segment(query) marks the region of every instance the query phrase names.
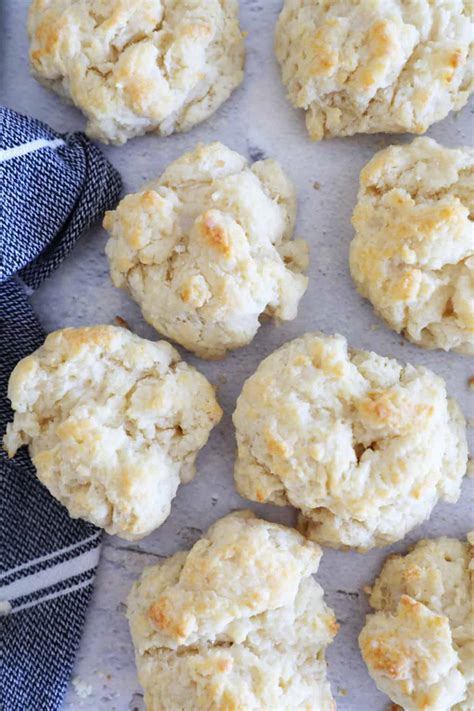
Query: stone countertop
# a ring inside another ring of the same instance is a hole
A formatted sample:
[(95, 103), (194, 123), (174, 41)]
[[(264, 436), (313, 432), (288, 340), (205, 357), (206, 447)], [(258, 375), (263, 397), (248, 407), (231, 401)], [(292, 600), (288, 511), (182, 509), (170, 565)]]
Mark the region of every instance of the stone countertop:
[[(157, 532), (138, 543), (130, 544), (113, 537), (105, 536), (96, 584), (75, 669), (65, 705), (65, 710), (122, 711), (145, 708), (135, 673), (133, 654), (123, 604), (132, 581), (138, 577), (143, 566), (191, 545), (214, 520), (236, 508), (249, 507), (272, 520), (292, 524), (293, 510), (252, 504), (240, 498), (233, 487), (232, 473), (235, 443), (230, 417), (244, 380), (253, 372), (260, 361), (280, 344), (310, 329), (344, 333), (351, 345), (430, 367), (446, 379), (450, 393), (458, 398), (465, 413), (472, 417), (474, 393), (467, 388), (468, 377), (474, 375), (473, 361), (460, 355), (426, 351), (415, 347), (385, 327), (354, 289), (348, 270), (348, 248), (352, 235), (350, 219), (355, 202), (360, 170), (375, 152), (386, 145), (412, 140), (407, 136), (373, 135), (311, 143), (306, 134), (303, 116), (287, 103), (272, 48), (273, 31), (281, 0), (241, 0), (241, 25), (248, 33), (245, 83), (211, 119), (187, 133), (166, 138), (150, 136), (132, 140), (123, 147), (104, 147), (104, 151), (123, 176), (125, 193), (137, 188), (145, 181), (158, 176), (169, 162), (202, 141), (220, 140), (253, 160), (268, 156), (279, 160), (297, 186), (299, 206), (297, 234), (308, 239), (311, 249), (310, 283), (295, 321), (278, 325), (264, 324), (252, 344), (229, 355), (223, 362), (207, 363), (185, 354), (218, 388), (218, 397), (226, 414), (198, 459), (198, 475), (190, 485), (180, 487), (169, 518)], [(341, 629), (327, 656), (333, 692), (340, 710), (361, 711), (386, 709), (388, 701), (371, 682), (358, 651), (357, 636), (368, 608), (362, 587), (373, 579), (389, 552), (404, 551), (420, 537), (445, 535), (462, 536), (474, 525), (472, 518), (473, 480), (465, 480), (460, 501), (455, 505), (438, 505), (429, 521), (413, 530), (404, 540), (391, 547), (362, 554), (325, 550), (317, 578), (326, 591), (326, 600), (336, 613)], [(99, 226), (85, 234), (71, 256), (35, 294), (32, 302), (46, 330), (67, 326), (114, 322), (116, 315), (123, 317), (138, 334), (155, 338), (154, 333), (144, 322), (137, 307), (123, 292), (111, 287), (104, 250), (106, 235)], [(81, 114), (38, 85), (28, 74), (26, 27), (27, 0), (5, 0), (0, 5), (0, 100), (11, 108), (46, 121), (57, 131), (79, 130), (85, 125)], [(447, 145), (456, 146), (472, 142), (472, 104), (433, 127), (427, 134)]]

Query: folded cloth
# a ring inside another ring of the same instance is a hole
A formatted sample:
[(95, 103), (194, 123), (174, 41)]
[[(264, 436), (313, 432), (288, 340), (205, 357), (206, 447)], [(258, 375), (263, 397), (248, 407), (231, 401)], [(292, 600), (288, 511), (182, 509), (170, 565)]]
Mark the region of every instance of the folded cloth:
[[(37, 479), (26, 451), (22, 450), (11, 463), (2, 450), (0, 457), (0, 706), (1, 711), (52, 711), (61, 707), (73, 664), (90, 595), (99, 554), (100, 531), (83, 521), (70, 519), (67, 512)], [(121, 186), (120, 176), (94, 145), (81, 133), (58, 135), (46, 125), (5, 108), (0, 108), (0, 440), (12, 415), (7, 399), (8, 378), (15, 364), (43, 342), (44, 334), (28, 302), (27, 292), (35, 288), (60, 264), (82, 233), (117, 202)]]

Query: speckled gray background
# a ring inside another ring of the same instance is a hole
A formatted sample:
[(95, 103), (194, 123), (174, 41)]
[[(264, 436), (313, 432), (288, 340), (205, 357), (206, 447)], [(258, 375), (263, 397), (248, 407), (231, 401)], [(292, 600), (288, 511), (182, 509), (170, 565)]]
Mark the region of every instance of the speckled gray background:
[[(343, 333), (352, 345), (430, 367), (447, 380), (449, 391), (459, 399), (466, 414), (473, 418), (474, 393), (467, 388), (467, 378), (474, 375), (474, 361), (460, 355), (421, 351), (384, 327), (354, 290), (348, 271), (348, 246), (352, 236), (350, 218), (356, 195), (359, 171), (375, 151), (391, 143), (405, 141), (410, 137), (364, 136), (312, 144), (306, 136), (303, 117), (287, 103), (272, 50), (273, 27), (281, 4), (279, 0), (241, 0), (241, 23), (248, 32), (246, 76), (242, 86), (212, 119), (188, 133), (163, 139), (151, 136), (133, 140), (123, 147), (104, 147), (104, 151), (123, 176), (125, 192), (160, 174), (166, 164), (197, 143), (219, 139), (254, 160), (267, 155), (279, 160), (297, 185), (299, 201), (297, 233), (309, 241), (311, 248), (310, 284), (295, 321), (277, 326), (264, 324), (251, 346), (232, 354), (223, 362), (209, 363), (184, 355), (218, 386), (218, 397), (226, 414), (199, 458), (197, 479), (179, 490), (169, 519), (156, 533), (134, 545), (106, 535), (94, 594), (75, 670), (75, 676), (92, 690), (89, 696), (82, 700), (71, 685), (64, 708), (100, 711), (127, 711), (144, 707), (135, 673), (132, 648), (124, 615), (124, 600), (131, 583), (146, 565), (193, 543), (213, 520), (238, 507), (249, 506), (272, 520), (292, 523), (292, 510), (248, 504), (233, 489), (232, 470), (235, 448), (231, 414), (244, 380), (254, 371), (259, 361), (286, 340), (313, 329)], [(362, 586), (374, 578), (384, 557), (391, 551), (402, 551), (422, 536), (461, 535), (474, 526), (472, 514), (473, 482), (466, 479), (460, 501), (455, 505), (438, 505), (430, 520), (395, 546), (363, 555), (326, 550), (317, 578), (324, 587), (328, 603), (334, 608), (342, 628), (328, 653), (329, 673), (338, 708), (353, 711), (382, 711), (388, 703), (369, 678), (357, 649), (357, 638), (367, 608)], [(34, 306), (47, 331), (66, 326), (113, 322), (117, 314), (125, 318), (137, 333), (154, 338), (153, 332), (145, 325), (137, 307), (110, 283), (104, 250), (105, 234), (99, 227), (85, 234), (72, 255), (33, 297)], [(0, 0), (0, 102), (43, 120), (59, 131), (79, 130), (84, 124), (80, 113), (40, 87), (28, 73), (26, 26), (27, 0)], [(473, 104), (429, 130), (429, 135), (450, 146), (473, 143)]]

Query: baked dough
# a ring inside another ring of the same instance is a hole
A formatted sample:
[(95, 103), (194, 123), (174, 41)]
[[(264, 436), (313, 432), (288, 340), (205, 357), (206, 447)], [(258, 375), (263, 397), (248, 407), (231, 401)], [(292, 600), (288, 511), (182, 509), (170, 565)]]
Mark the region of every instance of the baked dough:
[(310, 137), (315, 140), (358, 133), (397, 132), (423, 133), (435, 122), (445, 118), (450, 111), (462, 109), (473, 89), (472, 0), (334, 0), (285, 0), (276, 28), (276, 53), (291, 103), (306, 111), (306, 124)]
[(427, 348), (439, 348), (474, 354), (474, 148), (447, 149), (430, 138), (417, 138), (411, 145), (392, 146), (376, 154), (362, 171), (358, 201), (352, 218), (356, 234), (350, 249), (351, 273), (360, 293), (371, 301), (377, 311), (395, 331), (402, 332), (413, 342)]
[(130, 138), (149, 132), (168, 135), (176, 131), (185, 131), (209, 117), (230, 95), (243, 79), (244, 50), (243, 37), (239, 27), (237, 0), (33, 0), (29, 15), (30, 61), (33, 74), (40, 82), (80, 108), (87, 118), (86, 131), (90, 137), (109, 143), (122, 144)]
[(126, 289), (141, 306), (144, 317), (156, 330), (204, 358), (221, 358), (228, 350), (244, 346), (251, 341), (260, 325), (259, 318), (263, 313), (286, 321), (295, 318), (299, 301), (307, 287), (307, 278), (300, 273), (308, 264), (308, 248), (304, 240), (292, 240), (296, 209), (295, 190), (278, 163), (272, 160), (259, 161), (249, 167), (244, 157), (217, 142), (200, 146), (171, 163), (161, 177), (137, 193), (126, 196), (115, 211), (106, 213), (104, 225), (111, 235), (106, 248), (114, 285)]
[(258, 519), (249, 510), (228, 515), (216, 522), (188, 553), (181, 551), (160, 565), (145, 568), (142, 577), (133, 587), (128, 599), (128, 615), (136, 656), (139, 679), (145, 691), (145, 701), (148, 711), (220, 711), (231, 709), (242, 711), (334, 711), (335, 706), (326, 676), (325, 649), (336, 633), (337, 627), (333, 613), (324, 603), (322, 589), (311, 576), (317, 571), (321, 554), (320, 548), (291, 529)]
[(420, 541), (411, 552), (403, 556), (397, 555), (388, 558), (370, 593), (370, 603), (375, 612), (369, 615), (359, 638), (361, 651), (370, 673), (379, 688), (406, 711), (471, 711), (474, 707), (474, 611), (473, 607), (474, 563), (474, 534), (470, 533), (467, 544), (451, 538)]
[(438, 499), (456, 502), (467, 464), (467, 452), (465, 420), (456, 402), (447, 398), (444, 381), (426, 368), (400, 364), (396, 360), (350, 348), (342, 336), (329, 336), (319, 333), (309, 333), (284, 345), (264, 360), (245, 383), (233, 416), (238, 448), (235, 476), (238, 492), (250, 500), (285, 505), (291, 504), (300, 510), (299, 527), (304, 534), (320, 543), (340, 548), (355, 547), (362, 551), (402, 539), (409, 530), (429, 517)]
[(194, 463), (197, 453), (206, 443), (211, 429), (220, 419), (222, 414), (211, 385), (197, 370), (180, 360), (179, 354), (167, 342), (149, 342), (124, 329), (112, 326), (96, 326), (88, 328), (69, 328), (51, 333), (39, 349), (18, 363), (10, 377), (8, 394), (15, 412), (14, 421), (8, 425), (3, 445), (11, 458), (22, 445), (27, 445), (39, 478), (53, 496), (65, 506), (73, 518), (82, 518), (130, 540), (142, 538), (158, 527), (167, 517), (179, 483), (191, 481), (195, 473)]

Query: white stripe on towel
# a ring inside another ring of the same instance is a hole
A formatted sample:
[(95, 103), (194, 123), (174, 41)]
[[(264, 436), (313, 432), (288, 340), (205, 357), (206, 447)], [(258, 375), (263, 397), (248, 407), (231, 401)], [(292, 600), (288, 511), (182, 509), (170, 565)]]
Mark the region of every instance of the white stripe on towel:
[(90, 579), (74, 585), (69, 588), (52, 593), (46, 595), (30, 602), (28, 602), (13, 608), (12, 609), (9, 614), (12, 615), (22, 610), (32, 607), (36, 606), (42, 603), (71, 593), (88, 586), (92, 584), (93, 580), (92, 578)]
[(0, 580), (10, 576), (20, 571), (43, 562), (47, 561), (74, 550), (98, 538), (101, 534), (98, 532), (91, 536), (78, 542), (45, 555), (28, 561), (8, 570), (0, 575)]
[(36, 592), (78, 575), (92, 569), (97, 565), (100, 551), (99, 547), (94, 548), (76, 557), (36, 573), (25, 576), (10, 584), (0, 587), (0, 599), (10, 601)]
[(61, 139), (48, 140), (46, 139), (37, 139), (32, 141), (10, 148), (0, 150), (0, 163), (18, 157), (28, 154), (45, 147), (55, 148), (65, 144), (65, 142)]

